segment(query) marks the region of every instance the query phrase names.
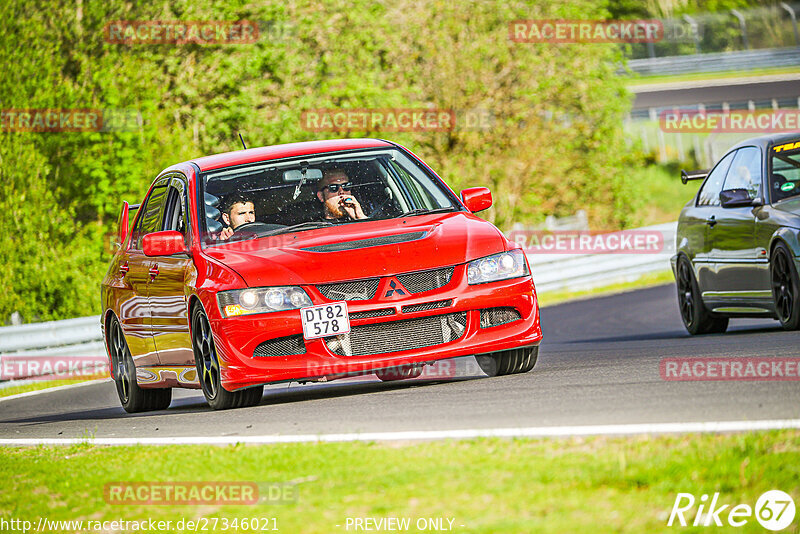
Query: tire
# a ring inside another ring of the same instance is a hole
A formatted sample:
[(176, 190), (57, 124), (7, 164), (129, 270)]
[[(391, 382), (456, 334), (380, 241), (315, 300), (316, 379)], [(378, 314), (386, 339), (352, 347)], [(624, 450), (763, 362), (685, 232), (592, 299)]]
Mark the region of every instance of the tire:
[(698, 285), (693, 273), (689, 260), (684, 256), (680, 256), (677, 265), (676, 281), (679, 309), (683, 323), (689, 334), (696, 335), (725, 332), (730, 318), (713, 316), (707, 310), (702, 300)]
[(770, 262), (771, 283), (773, 299), (778, 319), (785, 330), (797, 330), (800, 326), (800, 282), (798, 282), (798, 274), (789, 248), (783, 243), (779, 242), (774, 249)]
[(499, 376), (529, 372), (533, 369), (537, 361), (539, 348), (538, 346), (515, 349), (486, 354), (476, 355), (476, 359), (481, 370), (489, 376)]
[(422, 373), (423, 369), (423, 365), (405, 365), (401, 366), (395, 367), (380, 370), (375, 372), (376, 375), (380, 380), (385, 382), (411, 379), (419, 377)]
[(209, 406), (215, 410), (255, 406), (259, 403), (263, 395), (263, 385), (232, 392), (225, 389), (221, 384), (220, 367), (218, 358), (209, 321), (201, 306), (196, 306), (192, 313), (192, 343), (198, 377), (204, 395)]
[(110, 356), (113, 369), (113, 375), (119, 399), (126, 412), (133, 413), (167, 409), (171, 402), (172, 388), (154, 388), (148, 389), (140, 388), (136, 380), (136, 367), (124, 336), (118, 319), (114, 317), (109, 325), (108, 342)]

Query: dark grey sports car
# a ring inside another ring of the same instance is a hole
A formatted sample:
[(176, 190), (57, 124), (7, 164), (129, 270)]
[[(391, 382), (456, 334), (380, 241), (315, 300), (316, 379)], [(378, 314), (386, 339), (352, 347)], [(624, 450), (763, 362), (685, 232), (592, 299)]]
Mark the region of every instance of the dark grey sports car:
[(794, 330), (800, 328), (800, 283), (797, 276), (800, 263), (800, 133), (753, 138), (736, 145), (709, 171), (682, 172), (682, 180), (705, 179), (698, 193), (682, 210), (679, 219), (676, 240), (677, 254), (671, 258), (677, 285), (679, 307), (684, 324), (690, 334), (724, 332), (731, 317), (759, 317), (777, 319), (786, 330)]

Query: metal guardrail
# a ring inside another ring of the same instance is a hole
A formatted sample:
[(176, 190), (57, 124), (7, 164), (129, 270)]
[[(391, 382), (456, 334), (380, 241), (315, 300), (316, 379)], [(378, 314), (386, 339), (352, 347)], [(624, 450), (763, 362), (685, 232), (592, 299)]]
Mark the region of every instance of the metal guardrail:
[(670, 75), (703, 72), (745, 71), (757, 68), (782, 67), (800, 65), (800, 47), (783, 48), (714, 53), (629, 60), (626, 65), (635, 72), (641, 75)]
[[(664, 250), (655, 254), (528, 254), (538, 293), (562, 289), (587, 289), (636, 278), (644, 274), (669, 270), (669, 258), (673, 253), (676, 222), (637, 229), (637, 231), (663, 232)], [(104, 356), (105, 352), (100, 325), (100, 315), (81, 318), (5, 327), (0, 327), (0, 365), (4, 356), (22, 356), (28, 358), (62, 356)]]

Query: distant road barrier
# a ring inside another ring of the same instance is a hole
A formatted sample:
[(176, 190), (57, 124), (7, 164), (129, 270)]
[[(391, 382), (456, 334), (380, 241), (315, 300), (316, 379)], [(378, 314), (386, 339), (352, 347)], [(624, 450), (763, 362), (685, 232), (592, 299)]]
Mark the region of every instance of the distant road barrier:
[[(633, 232), (662, 232), (664, 247), (658, 254), (528, 254), (537, 291), (541, 293), (564, 289), (589, 289), (636, 278), (646, 274), (670, 269), (669, 258), (674, 252), (674, 238), (677, 222), (637, 229)], [(102, 356), (106, 354), (100, 326), (100, 316), (87, 317), (14, 326), (0, 327), (0, 366), (4, 356), (25, 357), (32, 358), (62, 356)]]

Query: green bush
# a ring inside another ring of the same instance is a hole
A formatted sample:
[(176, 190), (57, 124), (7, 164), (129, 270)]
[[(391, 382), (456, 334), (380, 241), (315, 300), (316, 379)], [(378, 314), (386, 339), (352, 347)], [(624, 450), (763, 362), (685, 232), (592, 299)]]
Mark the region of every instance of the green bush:
[[(138, 202), (157, 173), (171, 164), (197, 156), (238, 149), (237, 131), (242, 131), (249, 146), (325, 138), (372, 136), (397, 139), (427, 161), (455, 189), (483, 184), (493, 189), (495, 204), (484, 216), (506, 229), (514, 222), (538, 222), (548, 214), (567, 215), (584, 208), (596, 228), (624, 228), (637, 222), (636, 185), (629, 178), (621, 121), (631, 101), (615, 72), (621, 57), (616, 45), (523, 44), (510, 41), (507, 26), (512, 20), (542, 18), (582, 19), (607, 17), (605, 10), (588, 0), (500, 3), (399, 0), (395, 2), (290, 0), (269, 7), (240, 0), (212, 6), (210, 2), (117, 3), (94, 0), (63, 4), (9, 0), (0, 4), (0, 56), (4, 70), (0, 83), (2, 109), (57, 108), (104, 108), (137, 110), (142, 126), (128, 132), (58, 133), (3, 133), (0, 144), (2, 186), (0, 240), (8, 252), (0, 265), (5, 290), (0, 295), (0, 324), (17, 309), (27, 321), (99, 313), (98, 288), (108, 261), (104, 235), (113, 231), (121, 200)], [(408, 133), (367, 132), (315, 133), (302, 129), (301, 112), (321, 108), (388, 108), (392, 107), (479, 110), (494, 117), (490, 128)], [(261, 20), (263, 35), (255, 44), (113, 44), (105, 41), (104, 27), (112, 20)]]

